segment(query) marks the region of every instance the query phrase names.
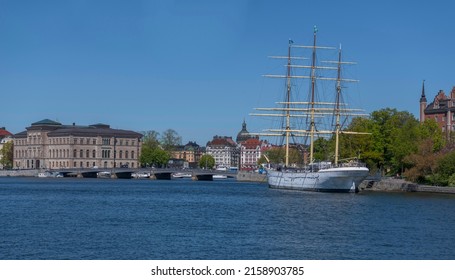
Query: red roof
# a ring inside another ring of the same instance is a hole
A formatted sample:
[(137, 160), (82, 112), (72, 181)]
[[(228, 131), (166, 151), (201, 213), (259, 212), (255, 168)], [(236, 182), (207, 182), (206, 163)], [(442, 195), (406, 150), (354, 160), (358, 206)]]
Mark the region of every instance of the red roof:
[(242, 143), (242, 147), (243, 146), (249, 149), (253, 149), (261, 145), (261, 141), (259, 139), (255, 138), (251, 138), (249, 139), (248, 139)]
[(221, 137), (215, 136), (212, 141), (208, 143), (208, 146), (236, 146), (236, 144), (231, 137)]
[(0, 130), (0, 138), (3, 138), (9, 136), (13, 136), (11, 135), (13, 134), (8, 131), (2, 128)]

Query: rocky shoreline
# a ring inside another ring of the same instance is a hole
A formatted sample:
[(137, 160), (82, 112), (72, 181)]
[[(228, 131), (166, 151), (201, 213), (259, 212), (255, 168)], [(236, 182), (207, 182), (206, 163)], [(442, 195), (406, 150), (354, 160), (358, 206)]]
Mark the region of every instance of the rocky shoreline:
[(387, 178), (383, 178), (379, 180), (366, 180), (360, 184), (359, 189), (360, 192), (367, 192), (371, 191), (380, 192), (417, 192), (436, 193), (455, 194), (455, 188), (453, 187), (430, 186), (426, 185), (421, 185), (403, 180), (404, 179)]

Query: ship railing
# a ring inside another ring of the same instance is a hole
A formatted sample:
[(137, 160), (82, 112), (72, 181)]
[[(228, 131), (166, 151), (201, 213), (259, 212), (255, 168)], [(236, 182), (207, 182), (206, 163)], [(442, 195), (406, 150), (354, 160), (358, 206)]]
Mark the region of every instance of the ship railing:
[(327, 161), (314, 162), (303, 167), (293, 167), (279, 166), (275, 169), (277, 170), (282, 170), (288, 172), (318, 172), (316, 171), (327, 169), (339, 167), (366, 167), (366, 164), (357, 160), (351, 160), (337, 164)]
[(358, 161), (349, 161), (351, 162), (347, 162), (339, 164), (340, 167), (366, 167), (366, 163)]

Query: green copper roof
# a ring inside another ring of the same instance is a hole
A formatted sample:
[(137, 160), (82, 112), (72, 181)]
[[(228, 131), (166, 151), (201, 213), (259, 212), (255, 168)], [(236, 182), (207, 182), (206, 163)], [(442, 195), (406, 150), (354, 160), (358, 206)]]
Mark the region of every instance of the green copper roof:
[(45, 125), (51, 125), (55, 126), (58, 125), (62, 125), (61, 123), (54, 121), (53, 121), (49, 119), (43, 119), (43, 120), (33, 123), (32, 122), (32, 126)]

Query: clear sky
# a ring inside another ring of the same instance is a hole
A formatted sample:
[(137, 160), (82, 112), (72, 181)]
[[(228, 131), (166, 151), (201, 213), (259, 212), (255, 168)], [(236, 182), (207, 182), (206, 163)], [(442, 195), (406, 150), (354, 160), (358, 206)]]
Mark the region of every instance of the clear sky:
[(252, 0), (173, 0), (123, 0), (53, 0), (0, 0), (0, 126), (5, 126), (11, 133), (18, 133), (34, 122), (47, 118), (67, 124), (81, 124), (108, 123), (111, 127), (138, 131), (175, 129), (185, 142), (194, 141), (203, 146), (215, 135), (236, 136), (245, 118), (249, 131), (258, 131), (261, 125), (248, 115), (260, 100), (268, 99), (270, 93), (262, 75), (274, 70), (266, 56), (286, 53), (288, 38), (299, 44), (311, 44), (313, 25), (318, 25), (318, 37), (320, 44), (335, 46), (341, 43), (348, 57), (358, 63), (355, 70), (359, 104), (369, 112), (388, 107), (409, 111), (417, 117), (422, 83), (425, 78), (427, 98), (430, 102), (440, 88), (448, 94), (455, 84), (455, 26), (454, 19), (455, 1), (401, 1), (397, 0), (367, 1), (313, 1), (291, 0), (268, 1)]

